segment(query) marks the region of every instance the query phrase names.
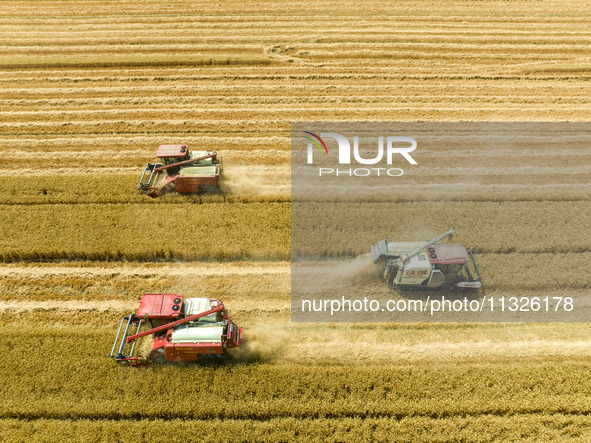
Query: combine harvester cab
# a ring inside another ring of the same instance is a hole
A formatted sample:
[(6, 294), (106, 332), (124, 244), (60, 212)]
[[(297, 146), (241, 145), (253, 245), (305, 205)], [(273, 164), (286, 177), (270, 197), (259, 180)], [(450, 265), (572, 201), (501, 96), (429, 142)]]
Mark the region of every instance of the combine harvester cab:
[[(227, 350), (242, 345), (243, 329), (233, 323), (220, 300), (204, 298), (188, 298), (175, 294), (144, 294), (140, 300), (140, 305), (136, 314), (130, 314), (122, 318), (110, 355), (116, 362), (137, 365), (153, 362), (195, 362), (205, 356), (227, 356)], [(148, 355), (139, 355), (136, 346), (138, 339), (153, 335), (153, 343)]]
[(453, 229), (427, 242), (414, 242), (400, 243), (388, 242), (385, 238), (374, 245), (371, 249), (373, 262), (377, 264), (385, 264), (384, 278), (391, 289), (413, 289), (422, 290), (448, 288), (452, 290), (469, 291), (474, 291), (482, 288), (482, 278), (471, 249), (460, 245), (439, 245), (438, 242), (447, 237), (453, 237), (454, 229)]
[(221, 157), (218, 157), (216, 151), (190, 151), (187, 145), (160, 145), (156, 155), (163, 163), (148, 163), (145, 168), (140, 179), (137, 189), (154, 198), (161, 196), (169, 192), (174, 191), (183, 194), (198, 194), (206, 191), (217, 193), (221, 192), (219, 188), (219, 181), (221, 177), (223, 168)]

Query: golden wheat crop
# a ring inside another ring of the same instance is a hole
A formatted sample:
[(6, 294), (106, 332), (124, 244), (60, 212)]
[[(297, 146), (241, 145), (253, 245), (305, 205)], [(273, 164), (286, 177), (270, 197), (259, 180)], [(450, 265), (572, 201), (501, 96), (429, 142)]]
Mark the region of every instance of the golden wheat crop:
[(591, 247), (591, 233), (589, 227), (572, 221), (591, 217), (590, 208), (586, 201), (579, 202), (559, 201), (515, 202), (511, 201), (499, 202), (418, 202), (394, 203), (345, 203), (339, 204), (303, 203), (293, 207), (294, 221), (294, 242), (300, 249), (295, 254), (335, 256), (355, 255), (369, 252), (369, 246), (386, 236), (390, 242), (429, 240), (453, 227), (457, 230), (453, 241), (471, 247), (475, 253), (509, 254), (514, 253), (576, 253), (589, 251)]
[(211, 419), (189, 421), (181, 419), (165, 420), (161, 419), (139, 420), (81, 420), (66, 422), (54, 419), (41, 419), (33, 421), (10, 419), (0, 421), (0, 436), (6, 441), (47, 441), (58, 435), (69, 441), (110, 441), (113, 435), (119, 436), (132, 434), (147, 439), (157, 439), (181, 443), (199, 435), (202, 442), (223, 442), (235, 439), (250, 441), (308, 441), (313, 442), (336, 441), (408, 441), (427, 440), (482, 441), (485, 434), (490, 439), (545, 441), (561, 440), (571, 434), (583, 439), (589, 438), (590, 420), (585, 416), (575, 416), (567, 414), (518, 414), (513, 416), (449, 417), (440, 418), (422, 417), (412, 417), (395, 420), (388, 418), (340, 418), (310, 419), (278, 418), (264, 421)]
[[(146, 292), (178, 293), (191, 296), (228, 297), (239, 303), (255, 299), (260, 303), (282, 300), (287, 306), (290, 292), (290, 266), (288, 262), (236, 262), (218, 263), (196, 262), (130, 262), (124, 263), (96, 261), (98, 262), (76, 262), (46, 263), (42, 265), (31, 263), (10, 263), (0, 267), (0, 291), (3, 295), (1, 302), (15, 302), (13, 303), (52, 301), (57, 306), (67, 308), (70, 302), (98, 302), (113, 300), (128, 300), (134, 307), (139, 295)], [(252, 308), (265, 308), (264, 304)]]
[[(167, 257), (188, 259), (209, 258), (234, 259), (244, 257), (283, 259), (289, 257), (290, 205), (281, 203), (228, 204), (224, 203), (192, 204), (184, 202), (174, 205), (93, 204), (15, 205), (2, 205), (3, 219), (0, 223), (4, 236), (0, 241), (3, 260), (42, 258), (69, 258), (88, 259), (111, 258), (144, 259)], [(476, 253), (509, 254), (563, 254), (588, 252), (591, 247), (589, 234), (583, 226), (569, 224), (573, 219), (589, 217), (586, 202), (417, 202), (413, 203), (378, 203), (341, 205), (328, 212), (320, 205), (306, 204), (303, 210), (297, 209), (297, 228), (293, 232), (298, 245), (305, 249), (294, 251), (298, 254), (339, 257), (367, 253), (370, 245), (387, 235), (390, 241), (408, 241), (428, 239), (453, 226), (457, 231), (456, 241), (471, 247)], [(417, 231), (416, 220), (421, 220), (423, 230)], [(187, 244), (186, 239), (194, 235), (197, 241)]]
[[(220, 419), (263, 420), (292, 417), (296, 419), (345, 418), (461, 417), (490, 415), (495, 416), (526, 414), (588, 414), (587, 363), (583, 360), (555, 362), (514, 362), (473, 364), (449, 363), (357, 367), (290, 364), (269, 365), (256, 363), (218, 366), (154, 366), (138, 370), (117, 366), (105, 355), (109, 350), (114, 328), (46, 328), (41, 331), (33, 327), (21, 327), (18, 332), (10, 331), (0, 370), (5, 386), (3, 390), (4, 400), (0, 406), (0, 418), (35, 420), (39, 418), (108, 420), (119, 419)], [(202, 383), (187, 383), (187, 379), (207, 381)]]
[[(0, 9), (0, 266), (1, 363), (0, 440), (5, 441), (109, 441), (129, 439), (179, 441), (462, 441), (589, 439), (589, 331), (586, 324), (369, 324), (347, 325), (289, 324), (289, 264), (290, 252), (290, 122), (318, 120), (374, 121), (587, 121), (591, 108), (587, 3), (511, 2), (465, 2), (401, 1), (386, 5), (381, 2), (265, 2), (118, 2), (8, 1)], [(317, 203), (308, 207), (310, 217), (293, 232), (303, 254), (343, 259), (367, 253), (370, 245), (385, 235), (392, 241), (427, 239), (455, 226), (457, 242), (473, 248), (491, 294), (527, 295), (543, 293), (585, 295), (590, 283), (586, 267), (589, 255), (589, 150), (566, 137), (555, 145), (424, 146), (416, 151), (420, 168), (407, 170), (388, 201), (353, 202), (320, 218)], [(137, 308), (137, 295), (150, 290), (222, 297), (249, 339), (241, 365), (119, 368), (107, 356), (120, 316)], [(169, 196), (155, 201), (134, 192), (141, 170), (160, 143), (178, 143), (222, 153), (233, 189), (224, 196)], [(375, 293), (385, 288), (374, 275), (364, 280), (364, 290)]]
[(266, 203), (289, 202), (289, 185), (276, 185), (276, 175), (283, 176), (286, 172), (257, 176), (253, 174), (243, 175), (234, 171), (228, 173), (228, 178), (222, 183), (223, 195), (205, 193), (197, 195), (180, 195), (172, 193), (158, 199), (154, 199), (136, 190), (143, 167), (138, 169), (126, 169), (112, 170), (101, 168), (94, 169), (92, 174), (79, 174), (74, 168), (60, 171), (50, 175), (43, 174), (39, 175), (31, 174), (10, 178), (0, 176), (4, 183), (0, 192), (0, 204), (5, 205), (77, 204), (84, 203), (139, 203), (148, 205), (159, 204), (191, 203), (195, 204), (210, 203)]
[(1, 208), (3, 216), (0, 229), (4, 232), (0, 245), (2, 252), (0, 257), (4, 260), (24, 259), (29, 260), (64, 258), (73, 259), (113, 259), (148, 260), (160, 258), (175, 259), (288, 259), (290, 252), (290, 208), (288, 204), (276, 203), (229, 204), (215, 203), (204, 205), (183, 203), (176, 205), (135, 205), (131, 204), (87, 205), (8, 205)]

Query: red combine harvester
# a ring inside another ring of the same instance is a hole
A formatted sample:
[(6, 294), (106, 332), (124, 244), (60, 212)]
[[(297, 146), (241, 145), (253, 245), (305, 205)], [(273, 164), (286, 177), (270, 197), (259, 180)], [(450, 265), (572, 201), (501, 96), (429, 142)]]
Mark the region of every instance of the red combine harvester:
[(220, 192), (218, 183), (221, 176), (223, 167), (221, 157), (218, 158), (216, 151), (196, 151), (190, 152), (187, 145), (159, 145), (156, 155), (163, 163), (148, 163), (143, 172), (137, 189), (155, 198), (172, 191), (184, 194), (197, 194), (205, 191)]
[[(194, 362), (205, 356), (227, 356), (227, 350), (242, 345), (243, 329), (233, 323), (220, 300), (204, 298), (188, 298), (175, 294), (144, 294), (140, 299), (140, 305), (136, 314), (129, 314), (122, 319), (110, 356), (118, 363), (128, 363), (134, 366), (151, 362)], [(137, 340), (150, 335), (154, 336), (153, 344), (148, 356), (134, 354)], [(146, 324), (149, 329), (141, 330)]]

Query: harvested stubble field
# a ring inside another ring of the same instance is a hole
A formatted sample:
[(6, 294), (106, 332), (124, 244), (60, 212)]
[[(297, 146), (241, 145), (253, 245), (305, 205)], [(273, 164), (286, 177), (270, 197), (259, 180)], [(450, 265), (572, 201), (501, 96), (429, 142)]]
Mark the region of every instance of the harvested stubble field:
[[(591, 439), (590, 381), (591, 331), (586, 324), (290, 324), (290, 122), (319, 120), (482, 121), (586, 121), (591, 110), (589, 8), (586, 2), (514, 1), (311, 2), (202, 2), (7, 0), (0, 10), (0, 301), (1, 333), (0, 439), (4, 441), (67, 440), (88, 441), (140, 440), (267, 441), (568, 440)], [(423, 168), (408, 176), (391, 203), (374, 202), (385, 215), (395, 214), (395, 229), (385, 220), (363, 228), (375, 236), (424, 237), (455, 225), (459, 241), (475, 248), (490, 293), (577, 295), (589, 290), (591, 153), (567, 146), (539, 151), (498, 145), (492, 149), (457, 148), (416, 152)], [(107, 356), (120, 317), (134, 310), (139, 293), (157, 291), (222, 297), (250, 341), (235, 365), (132, 368), (116, 367)], [(151, 200), (134, 192), (140, 170), (164, 141), (221, 152), (231, 188), (227, 195)], [(350, 225), (351, 242), (344, 245), (322, 236), (331, 219), (309, 227), (310, 240), (326, 242), (325, 258), (339, 261), (368, 251)], [(411, 221), (426, 214), (433, 222), (422, 232), (413, 231)], [(352, 201), (346, 209), (351, 219), (364, 208)]]

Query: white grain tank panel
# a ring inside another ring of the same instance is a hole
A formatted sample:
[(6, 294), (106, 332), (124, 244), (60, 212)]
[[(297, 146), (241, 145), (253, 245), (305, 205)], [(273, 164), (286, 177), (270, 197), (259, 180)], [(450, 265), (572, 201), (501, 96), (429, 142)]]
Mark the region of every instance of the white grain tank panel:
[(205, 342), (209, 343), (212, 342), (217, 343), (222, 342), (223, 326), (203, 326), (181, 325), (173, 329), (171, 340), (174, 343), (201, 343)]
[(411, 252), (414, 249), (425, 244), (427, 242), (388, 242), (387, 245), (388, 253), (394, 255), (399, 255)]
[[(186, 298), (183, 310), (184, 314), (187, 316), (195, 315), (212, 309), (211, 301), (207, 298)], [(217, 322), (217, 313), (214, 313), (207, 316), (199, 318), (198, 321), (203, 322)]]
[(218, 172), (218, 165), (211, 166), (188, 166), (181, 168), (180, 175), (184, 177), (188, 176), (203, 177), (208, 177), (215, 176)]
[[(209, 154), (207, 151), (193, 151), (191, 154), (191, 159), (193, 159), (206, 156)], [(199, 165), (209, 166), (213, 165), (213, 159), (211, 158), (206, 158), (208, 159), (201, 160), (196, 163)]]

